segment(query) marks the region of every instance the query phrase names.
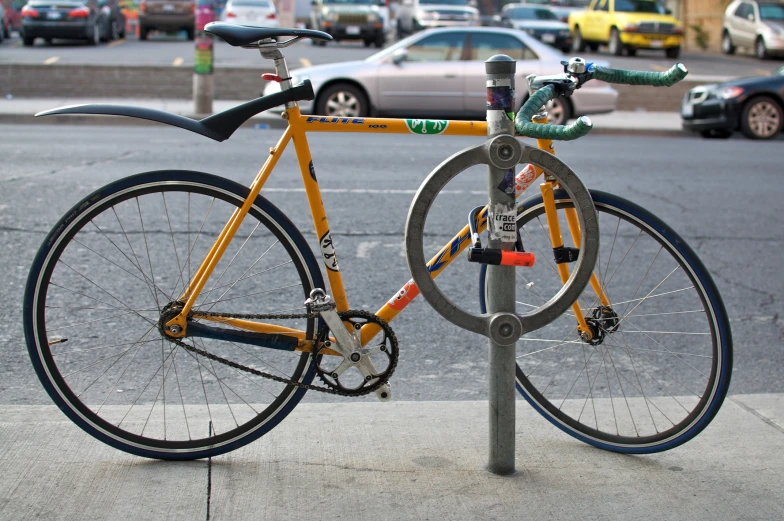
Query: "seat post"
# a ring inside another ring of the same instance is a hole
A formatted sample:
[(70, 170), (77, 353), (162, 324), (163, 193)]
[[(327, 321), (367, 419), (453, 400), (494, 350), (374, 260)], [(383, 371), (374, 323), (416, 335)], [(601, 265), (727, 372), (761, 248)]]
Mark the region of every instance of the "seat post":
[[(263, 58), (273, 60), (276, 75), (283, 79), (280, 84), (282, 91), (289, 90), (292, 86), (285, 57), (277, 46), (278, 44), (274, 41), (267, 41), (263, 43), (259, 43), (259, 51)], [(285, 108), (292, 108), (296, 105), (295, 101), (285, 103)]]

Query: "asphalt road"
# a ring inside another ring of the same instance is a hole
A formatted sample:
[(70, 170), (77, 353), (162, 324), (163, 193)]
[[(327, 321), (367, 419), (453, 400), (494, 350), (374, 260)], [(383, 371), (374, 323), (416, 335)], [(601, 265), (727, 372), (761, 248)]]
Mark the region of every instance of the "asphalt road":
[[(155, 35), (143, 42), (131, 37), (92, 48), (80, 42), (60, 40), (49, 46), (39, 39), (33, 48), (23, 47), (18, 35), (14, 35), (0, 44), (0, 63), (54, 64), (145, 65), (192, 67), (194, 62), (194, 44), (176, 36)], [(685, 63), (693, 75), (731, 77), (766, 75), (782, 65), (782, 61), (761, 61), (750, 55), (725, 56), (720, 54), (685, 52), (678, 61)], [(304, 41), (285, 50), (290, 67), (296, 67), (363, 59), (377, 50), (364, 48), (361, 42), (346, 41), (317, 48)], [(615, 57), (600, 49), (599, 53), (587, 53), (583, 56), (588, 60), (599, 59), (608, 61), (615, 67), (640, 70), (663, 71), (672, 66), (675, 60), (667, 59), (661, 52), (640, 50), (637, 57)], [(219, 40), (215, 45), (215, 67), (258, 67), (264, 62), (256, 52), (230, 46)]]
[[(559, 154), (592, 187), (625, 196), (664, 218), (697, 251), (717, 283), (730, 316), (735, 343), (735, 368), (730, 393), (784, 392), (780, 369), (784, 363), (783, 279), (778, 254), (784, 244), (784, 218), (780, 212), (782, 187), (780, 142), (762, 143), (738, 139), (717, 141), (640, 137), (589, 137), (560, 147)], [(30, 366), (21, 329), (21, 295), (32, 258), (48, 230), (83, 195), (117, 178), (143, 171), (178, 168), (210, 172), (247, 184), (256, 172), (267, 148), (276, 142), (277, 131), (241, 129), (226, 143), (216, 143), (180, 130), (152, 127), (2, 125), (0, 148), (0, 235), (2, 239), (0, 297), (6, 304), (1, 312), (0, 404), (49, 403)], [(412, 195), (427, 173), (446, 157), (472, 143), (469, 138), (350, 136), (323, 134), (310, 137), (314, 160), (352, 308), (375, 310), (395, 293), (409, 277), (402, 249), (404, 222)], [(392, 323), (401, 345), (401, 358), (393, 383), (397, 400), (472, 400), (486, 397), (487, 341), (448, 324), (419, 299)], [(290, 217), (316, 250), (315, 235), (306, 212), (294, 155), (287, 150), (264, 193)], [(483, 202), (484, 177), (464, 174), (454, 181), (440, 206), (447, 212), (428, 229), (427, 247), (436, 247), (452, 236), (455, 220), (462, 223), (466, 209)], [(476, 271), (465, 263), (443, 281), (454, 299), (469, 309), (477, 309)], [(307, 400), (320, 401), (332, 399), (309, 392)]]

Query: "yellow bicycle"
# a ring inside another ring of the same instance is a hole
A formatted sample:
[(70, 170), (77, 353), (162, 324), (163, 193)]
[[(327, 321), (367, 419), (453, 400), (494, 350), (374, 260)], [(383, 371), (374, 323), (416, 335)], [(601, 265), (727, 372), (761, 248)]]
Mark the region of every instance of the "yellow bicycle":
[[(350, 308), (306, 136), (310, 132), (487, 136), (487, 122), (301, 116), (296, 101), (314, 97), (308, 81), (292, 86), (282, 49), (303, 38), (330, 39), (325, 33), (307, 30), (253, 28), (215, 23), (205, 29), (233, 44), (253, 48), (274, 61), (281, 91), (198, 121), (148, 109), (109, 105), (69, 106), (40, 114), (116, 114), (160, 121), (222, 142), (252, 115), (283, 104), (288, 125), (249, 188), (215, 175), (190, 171), (153, 171), (119, 180), (89, 194), (58, 222), (43, 243), (31, 268), (24, 299), (24, 327), (32, 362), (44, 387), (63, 412), (89, 434), (116, 448), (141, 456), (165, 459), (195, 459), (224, 453), (249, 443), (274, 428), (310, 389), (348, 397), (375, 392), (383, 401), (391, 397), (389, 381), (398, 361), (398, 341), (389, 324), (419, 293), (411, 280), (374, 313)], [(516, 118), (521, 136), (538, 136), (537, 147), (515, 179), (517, 197), (538, 178), (542, 194), (519, 203), (517, 212), (518, 254), (536, 253), (536, 265), (517, 268), (519, 314), (532, 317), (546, 308), (549, 324), (517, 341), (517, 386), (525, 398), (551, 422), (574, 437), (601, 448), (628, 453), (656, 452), (680, 445), (700, 432), (714, 417), (726, 393), (732, 366), (731, 337), (726, 312), (706, 268), (678, 235), (648, 211), (610, 194), (587, 191), (568, 167), (554, 157), (552, 139), (573, 138), (591, 129), (587, 118), (567, 127), (549, 126), (542, 105), (593, 78), (634, 83), (672, 82), (686, 74), (682, 65), (663, 75), (589, 67), (548, 78), (530, 78), (532, 95)], [(294, 145), (318, 241), (321, 263), (294, 224), (260, 193), (289, 142)], [(465, 226), (427, 264), (434, 279), (468, 247), (478, 248), (477, 236), (487, 227), (487, 212), (479, 207)], [(573, 244), (563, 244), (558, 215), (564, 216)]]

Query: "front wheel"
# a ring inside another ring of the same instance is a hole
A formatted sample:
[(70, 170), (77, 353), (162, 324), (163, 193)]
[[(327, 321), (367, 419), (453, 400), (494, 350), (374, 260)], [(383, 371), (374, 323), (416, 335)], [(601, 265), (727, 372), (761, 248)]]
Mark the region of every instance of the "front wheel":
[(731, 55), (735, 53), (736, 48), (732, 41), (731, 35), (726, 29), (723, 34), (722, 41), (722, 51), (724, 54)]
[(758, 59), (763, 60), (768, 59), (768, 53), (766, 45), (762, 37), (758, 37), (755, 44), (755, 53)]
[[(727, 392), (732, 370), (732, 339), (725, 307), (709, 274), (688, 244), (656, 216), (629, 201), (604, 192), (590, 191), (599, 217), (600, 249), (595, 274), (607, 300), (603, 303), (589, 284), (577, 301), (594, 335), (590, 342), (580, 338), (573, 310), (543, 328), (527, 334), (517, 342), (517, 387), (526, 400), (554, 425), (575, 438), (600, 448), (623, 453), (652, 453), (671, 449), (695, 437), (714, 418)], [(517, 221), (524, 247), (538, 256), (535, 268), (516, 268), (518, 312), (538, 306), (561, 285), (553, 258), (542, 199), (540, 195), (521, 204)], [(574, 207), (562, 190), (555, 193), (558, 210)], [(480, 301), (485, 312), (485, 266), (480, 275)]]
[(586, 44), (583, 40), (579, 27), (575, 27), (573, 39), (572, 44), (572, 52), (584, 52), (586, 48)]
[[(167, 341), (159, 329), (164, 312), (184, 294), (198, 266), (235, 210), (241, 206), (249, 190), (227, 179), (196, 172), (163, 171), (140, 174), (113, 183), (93, 193), (67, 213), (48, 235), (34, 261), (26, 286), (23, 311), (25, 335), (33, 366), (46, 391), (65, 414), (90, 435), (118, 449), (141, 456), (162, 459), (194, 459), (217, 455), (239, 448), (273, 429), (293, 408), (306, 392), (303, 388), (262, 378), (221, 361), (216, 357), (302, 383), (309, 383), (315, 374), (310, 354), (292, 350), (278, 350), (239, 341), (236, 334), (183, 338), (187, 347)], [(314, 287), (325, 287), (318, 266), (308, 245), (290, 221), (266, 200), (258, 196), (198, 298), (193, 311), (252, 314), (303, 314), (303, 302)], [(274, 323), (304, 332), (304, 339), (314, 338), (314, 319), (281, 318)], [(189, 323), (234, 330), (231, 325), (193, 317)]]
[(752, 99), (746, 103), (742, 111), (740, 125), (742, 133), (747, 137), (753, 139), (772, 139), (781, 131), (784, 124), (784, 111), (777, 101), (770, 97), (766, 96), (761, 96)]

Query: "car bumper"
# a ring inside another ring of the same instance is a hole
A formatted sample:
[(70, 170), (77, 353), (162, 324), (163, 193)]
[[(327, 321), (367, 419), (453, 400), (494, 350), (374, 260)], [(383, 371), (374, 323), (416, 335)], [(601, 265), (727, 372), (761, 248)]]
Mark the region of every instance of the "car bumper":
[(631, 47), (649, 49), (659, 49), (679, 47), (683, 44), (683, 36), (679, 35), (659, 35), (622, 32), (620, 37), (623, 44)]
[[(589, 84), (590, 87), (586, 86), (577, 91), (571, 96), (571, 100), (574, 112), (572, 117), (578, 117), (584, 115), (606, 113), (614, 111), (617, 108), (618, 92), (608, 84), (597, 86)], [(596, 84), (596, 80), (592, 83)]]
[(193, 29), (195, 22), (195, 16), (184, 17), (178, 16), (174, 19), (172, 16), (153, 14), (139, 15), (139, 24), (149, 28), (153, 28), (160, 31), (174, 31), (184, 29)]
[(377, 22), (370, 25), (357, 26), (338, 24), (334, 24), (328, 25), (325, 23), (322, 30), (338, 40), (343, 39), (374, 39), (380, 35), (384, 35), (383, 22)]
[(681, 110), (682, 124), (683, 130), (698, 132), (708, 130), (734, 130), (738, 125), (738, 111), (735, 103), (726, 100), (716, 99), (708, 99), (695, 103), (689, 101), (687, 94), (682, 103)]
[(76, 21), (60, 21), (56, 22), (42, 21), (36, 21), (30, 22), (26, 20), (22, 23), (22, 33), (27, 37), (58, 38), (62, 38), (66, 39), (71, 38), (85, 38), (88, 30), (87, 19)]

